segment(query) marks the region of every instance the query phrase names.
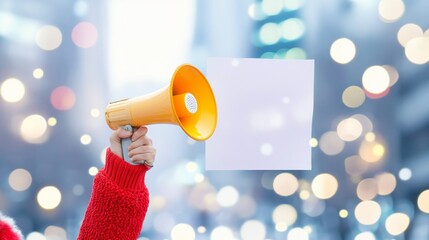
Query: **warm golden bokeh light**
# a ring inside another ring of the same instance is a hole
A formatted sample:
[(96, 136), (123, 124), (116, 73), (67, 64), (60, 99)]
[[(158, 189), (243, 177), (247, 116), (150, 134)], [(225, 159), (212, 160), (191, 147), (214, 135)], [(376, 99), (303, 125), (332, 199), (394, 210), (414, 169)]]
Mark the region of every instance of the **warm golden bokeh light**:
[(386, 91), (390, 84), (390, 81), (389, 74), (386, 69), (381, 66), (371, 66), (364, 71), (362, 78), (362, 83), (365, 90), (372, 94), (380, 94)]
[(352, 117), (342, 120), (337, 126), (337, 133), (340, 138), (344, 141), (348, 142), (353, 141), (357, 139), (361, 136), (363, 129), (363, 128), (360, 122), (356, 119)]
[(350, 86), (344, 90), (342, 96), (342, 100), (345, 105), (350, 108), (356, 108), (360, 106), (364, 103), (365, 99), (365, 93), (363, 89), (357, 86)]
[(333, 42), (330, 49), (330, 54), (332, 59), (336, 62), (342, 64), (346, 64), (352, 61), (356, 54), (356, 49), (355, 45), (350, 39), (344, 38), (340, 38)]
[(37, 68), (33, 70), (33, 77), (36, 79), (40, 79), (44, 76), (44, 72), (43, 69), (39, 68)]
[(429, 214), (429, 189), (426, 190), (419, 194), (417, 202), (418, 207), (422, 212), (427, 213)]
[(318, 140), (315, 138), (311, 138), (309, 142), (309, 145), (314, 148), (318, 146)]
[(374, 224), (380, 219), (381, 213), (381, 208), (380, 206), (377, 202), (370, 200), (366, 201), (359, 202), (355, 209), (354, 213), (356, 218), (358, 222), (364, 225), (370, 225)]
[(334, 196), (336, 193), (338, 189), (338, 183), (337, 179), (332, 175), (327, 173), (323, 173), (318, 175), (312, 180), (311, 187), (313, 193), (317, 198), (322, 199), (328, 199)]
[(380, 161), (384, 159), (386, 155), (386, 147), (382, 144), (384, 144), (375, 138), (373, 141), (369, 141), (366, 139), (361, 142), (359, 149), (359, 156), (364, 160), (371, 163)]
[(15, 78), (11, 78), (7, 79), (1, 84), (0, 89), (0, 96), (7, 102), (13, 103), (16, 102), (20, 101), (24, 97), (26, 90), (24, 84), (19, 80)]
[(39, 191), (37, 195), (37, 201), (40, 207), (47, 210), (51, 210), (57, 208), (61, 201), (61, 193), (56, 187), (52, 186), (46, 186)]
[(58, 123), (57, 122), (56, 118), (52, 117), (51, 117), (49, 118), (48, 119), (47, 124), (50, 126), (54, 126)]
[(387, 173), (382, 173), (377, 175), (376, 177), (378, 189), (378, 194), (383, 196), (391, 194), (395, 189), (397, 183), (396, 178), (393, 174), (389, 173), (385, 172)]
[(410, 223), (410, 217), (407, 215), (403, 213), (393, 213), (387, 218), (385, 223), (385, 227), (388, 233), (393, 236), (397, 236), (405, 232), (407, 229)]
[(319, 146), (319, 148), (327, 155), (336, 155), (340, 153), (344, 148), (345, 143), (344, 142), (338, 135), (336, 131), (329, 131), (325, 133), (320, 137)]
[(14, 170), (9, 174), (9, 176), (8, 181), (11, 188), (16, 191), (24, 191), (28, 189), (31, 186), (32, 182), (32, 178), (31, 173), (24, 169), (19, 168)]
[(394, 22), (400, 19), (403, 15), (405, 11), (405, 5), (402, 0), (382, 0), (379, 2), (378, 9), (378, 13), (382, 20), (389, 23)]
[(298, 181), (296, 177), (292, 174), (288, 173), (281, 173), (274, 178), (273, 184), (273, 188), (276, 193), (281, 196), (289, 196), (293, 194), (297, 191), (298, 187)]
[(366, 178), (358, 183), (356, 192), (359, 199), (364, 200), (370, 200), (374, 198), (377, 195), (378, 191), (377, 183), (376, 179), (372, 178)]
[(85, 134), (81, 136), (80, 141), (82, 145), (87, 145), (91, 143), (92, 139), (90, 135), (86, 134)]
[(339, 212), (339, 216), (342, 218), (347, 218), (348, 216), (348, 211), (345, 209), (341, 209)]
[(347, 173), (352, 176), (359, 176), (361, 175), (368, 170), (368, 162), (367, 162), (363, 160), (358, 156), (356, 155), (352, 155), (354, 156), (347, 157), (345, 160), (345, 168)]

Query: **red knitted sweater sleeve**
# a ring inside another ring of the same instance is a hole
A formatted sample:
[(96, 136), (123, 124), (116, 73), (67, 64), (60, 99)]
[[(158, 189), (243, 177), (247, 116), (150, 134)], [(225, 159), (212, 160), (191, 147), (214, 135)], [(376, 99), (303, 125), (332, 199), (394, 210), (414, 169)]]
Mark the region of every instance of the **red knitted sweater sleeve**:
[(117, 156), (108, 149), (106, 156), (106, 164), (95, 177), (93, 185), (92, 193), (79, 234), (78, 239), (83, 240), (109, 239), (134, 240), (139, 236), (149, 203), (149, 194), (144, 181), (145, 174), (148, 169), (145, 165), (134, 166), (129, 164)]

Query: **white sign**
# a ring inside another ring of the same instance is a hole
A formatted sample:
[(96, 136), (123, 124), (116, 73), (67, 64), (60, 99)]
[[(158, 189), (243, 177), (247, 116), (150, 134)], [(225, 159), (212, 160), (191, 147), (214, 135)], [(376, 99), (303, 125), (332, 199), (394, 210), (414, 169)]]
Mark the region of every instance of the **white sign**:
[(206, 141), (206, 170), (311, 170), (311, 147), (309, 142), (312, 137), (312, 133), (314, 69), (314, 60), (302, 60), (215, 58), (209, 58), (207, 68), (207, 77), (215, 95), (218, 113), (218, 121), (216, 129), (212, 137)]

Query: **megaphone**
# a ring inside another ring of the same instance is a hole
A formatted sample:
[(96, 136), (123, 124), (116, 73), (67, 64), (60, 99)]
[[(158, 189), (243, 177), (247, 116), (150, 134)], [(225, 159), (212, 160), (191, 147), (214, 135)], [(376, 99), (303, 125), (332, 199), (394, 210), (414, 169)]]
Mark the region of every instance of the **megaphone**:
[[(122, 127), (128, 130), (144, 125), (157, 124), (172, 124), (180, 126), (185, 133), (194, 140), (201, 141), (205, 140), (212, 136), (216, 127), (217, 119), (217, 110), (215, 97), (209, 83), (203, 74), (194, 66), (187, 64), (183, 64), (176, 68), (169, 85), (152, 93), (145, 95), (113, 102), (109, 103), (105, 112), (105, 118), (108, 125), (112, 130)], [(132, 164), (127, 155), (127, 146), (131, 143), (131, 139), (122, 139), (123, 159)]]

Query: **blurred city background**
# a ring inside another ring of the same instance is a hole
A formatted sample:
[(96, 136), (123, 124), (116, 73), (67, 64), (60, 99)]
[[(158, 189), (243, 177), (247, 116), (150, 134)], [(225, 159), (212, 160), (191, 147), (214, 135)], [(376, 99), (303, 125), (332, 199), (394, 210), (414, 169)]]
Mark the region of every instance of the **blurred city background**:
[(315, 59), (315, 94), (313, 124), (313, 138), (308, 140), (313, 152), (311, 171), (204, 171), (204, 143), (191, 140), (178, 127), (170, 125), (154, 125), (149, 127), (149, 133), (158, 151), (156, 165), (145, 177), (151, 196), (151, 203), (139, 239), (204, 240), (265, 240), (318, 240), (429, 239), (429, 106), (429, 24), (427, 0), (330, 0), (322, 1), (300, 0), (221, 0), (97, 1), (1, 0), (0, 8), (0, 211), (14, 218), (27, 240), (76, 239), (91, 192), (93, 177), (102, 166), (110, 132), (104, 120), (104, 109), (110, 101), (146, 94), (168, 84), (175, 68), (182, 63), (191, 63), (205, 72), (207, 57), (298, 59)]

